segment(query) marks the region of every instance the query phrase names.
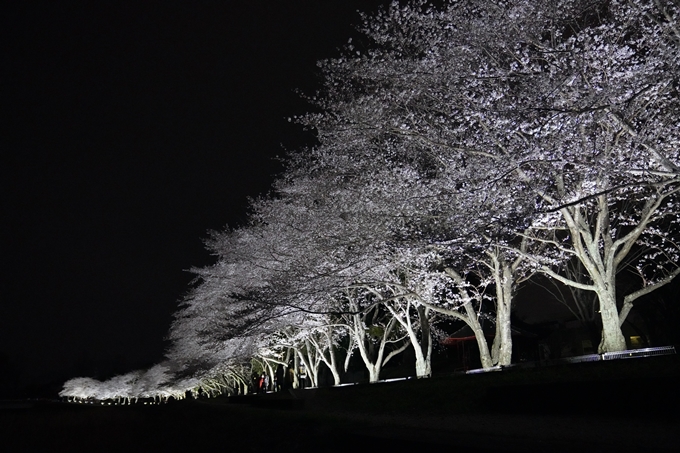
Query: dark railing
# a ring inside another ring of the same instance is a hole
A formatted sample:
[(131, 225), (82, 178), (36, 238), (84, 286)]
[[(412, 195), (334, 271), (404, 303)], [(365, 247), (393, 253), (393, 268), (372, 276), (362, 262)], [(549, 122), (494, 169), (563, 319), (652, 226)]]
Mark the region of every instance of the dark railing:
[(677, 353), (674, 346), (664, 346), (660, 347), (646, 348), (626, 350), (617, 352), (598, 354), (592, 354), (580, 356), (534, 362), (525, 362), (513, 364), (505, 367), (493, 367), (489, 369), (476, 369), (467, 371), (466, 374), (473, 374), (494, 371), (498, 371), (504, 368), (529, 368), (541, 366), (562, 364), (567, 363), (593, 362), (599, 361), (625, 359), (669, 355), (673, 355)]

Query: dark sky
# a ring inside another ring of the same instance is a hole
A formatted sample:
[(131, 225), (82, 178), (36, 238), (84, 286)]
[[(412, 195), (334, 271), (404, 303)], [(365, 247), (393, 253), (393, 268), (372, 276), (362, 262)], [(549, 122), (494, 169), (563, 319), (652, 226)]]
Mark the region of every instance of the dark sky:
[(356, 10), (373, 11), (385, 0), (242, 0), (195, 2), (52, 2), (16, 2), (4, 6), (0, 24), (0, 124), (2, 236), (0, 287), (0, 384), (17, 388), (80, 375), (102, 376), (147, 366), (161, 359), (172, 314), (193, 277), (184, 270), (213, 262), (201, 243), (208, 230), (238, 225), (246, 219), (247, 198), (266, 193), (280, 167), (274, 157), (284, 154), (281, 144), (293, 149), (313, 139), (284, 119), (308, 108), (293, 89), (312, 91), (318, 78), (314, 61), (336, 55), (358, 21)]

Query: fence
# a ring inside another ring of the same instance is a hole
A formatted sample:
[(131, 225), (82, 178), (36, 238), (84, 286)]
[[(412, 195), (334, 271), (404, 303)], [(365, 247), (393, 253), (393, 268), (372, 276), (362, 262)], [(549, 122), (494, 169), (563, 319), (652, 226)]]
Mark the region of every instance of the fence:
[(592, 354), (580, 356), (534, 362), (526, 362), (513, 364), (505, 367), (493, 367), (489, 369), (476, 369), (467, 371), (466, 374), (473, 374), (494, 371), (498, 371), (504, 368), (530, 368), (540, 366), (547, 366), (568, 363), (593, 362), (598, 361), (626, 359), (668, 355), (676, 354), (675, 346), (664, 346), (660, 347), (646, 348), (626, 350), (617, 352), (598, 354)]

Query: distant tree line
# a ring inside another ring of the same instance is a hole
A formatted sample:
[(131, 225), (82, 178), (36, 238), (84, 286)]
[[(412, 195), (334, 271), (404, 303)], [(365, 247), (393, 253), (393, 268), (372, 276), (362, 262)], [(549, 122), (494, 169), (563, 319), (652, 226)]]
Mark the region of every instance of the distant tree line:
[[(429, 376), (439, 320), (457, 321), (474, 332), (483, 369), (512, 363), (511, 311), (519, 286), (546, 277), (572, 299), (579, 319), (595, 321), (601, 330), (600, 353), (627, 349), (621, 327), (637, 299), (672, 281), (680, 272), (678, 197), (680, 177), (680, 4), (670, 0), (452, 0), (435, 7), (425, 1), (397, 2), (360, 22), (361, 40), (349, 41), (339, 58), (319, 62), (324, 86), (308, 98), (314, 112), (290, 119), (317, 133), (318, 145), (289, 154), (285, 171), (275, 183), (271, 195), (252, 201), (250, 219), (244, 226), (213, 233), (206, 246), (217, 257), (214, 265), (193, 270), (197, 279), (177, 313), (169, 334), (172, 345), (163, 364), (101, 383), (82, 377), (66, 382), (62, 395), (76, 398), (121, 399), (181, 396), (187, 391), (247, 393), (254, 368), (275, 377), (277, 367), (303, 364), (312, 385), (318, 385), (320, 368), (325, 367), (338, 385), (353, 356), (361, 359), (371, 382), (379, 380), (384, 366), (408, 348), (414, 352), (416, 377)], [(482, 321), (495, 325), (492, 340), (483, 330)]]

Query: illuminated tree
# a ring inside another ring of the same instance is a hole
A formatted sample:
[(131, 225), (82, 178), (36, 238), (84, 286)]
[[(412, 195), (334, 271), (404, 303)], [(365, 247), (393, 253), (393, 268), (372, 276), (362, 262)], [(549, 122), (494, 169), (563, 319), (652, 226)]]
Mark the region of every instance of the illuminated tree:
[[(517, 131), (528, 153), (515, 177), (533, 181), (548, 214), (535, 224), (535, 230), (527, 237), (544, 243), (567, 260), (573, 257), (580, 261), (590, 281), (585, 283), (543, 267), (545, 273), (567, 285), (596, 293), (603, 328), (600, 352), (623, 350), (626, 344), (620, 329), (635, 299), (667, 283), (679, 273), (677, 239), (678, 143), (678, 99), (677, 6), (664, 2), (609, 2), (596, 5), (575, 18), (575, 25), (543, 44), (535, 53), (540, 82), (525, 87), (527, 104), (537, 106), (525, 115)], [(638, 289), (617, 298), (616, 277), (622, 270), (633, 270), (640, 276)]]
[[(400, 8), (395, 5), (385, 14), (366, 22), (364, 32), (379, 45), (364, 56), (342, 58), (325, 62), (326, 91), (314, 100), (326, 113), (304, 117), (300, 121), (317, 130), (322, 144), (313, 154), (313, 164), (326, 170), (336, 168), (334, 184), (345, 183), (353, 187), (356, 203), (366, 203), (373, 207), (372, 217), (384, 218), (390, 223), (387, 235), (400, 244), (393, 247), (419, 250), (415, 256), (425, 256), (435, 250), (438, 256), (436, 265), (459, 286), (469, 286), (464, 277), (472, 268), (487, 285), (495, 285), (497, 333), (492, 350), (493, 358), (485, 356), (485, 339), (477, 319), (478, 315), (471, 305), (457, 304), (453, 309), (441, 306), (442, 299), (436, 296), (419, 300), (430, 309), (468, 322), (478, 336), (483, 365), (509, 364), (511, 356), (510, 312), (517, 279), (525, 278), (524, 256), (507, 249), (523, 242), (519, 236), (535, 203), (535, 195), (515, 189), (516, 182), (508, 183), (506, 176), (513, 171), (513, 164), (475, 141), (482, 129), (477, 125), (477, 133), (470, 134), (472, 120), (463, 121), (470, 106), (458, 105), (452, 81), (464, 76), (457, 65), (468, 57), (457, 55), (461, 50), (441, 47), (457, 42), (441, 24), (468, 21), (467, 12), (450, 9), (443, 13), (411, 7)], [(490, 23), (475, 31), (480, 45), (479, 33), (490, 32), (498, 35), (497, 24)], [(306, 160), (302, 172), (314, 171)], [(458, 34), (468, 36), (472, 25)], [(421, 273), (434, 271), (421, 266)], [(406, 266), (418, 267), (414, 261)]]
[[(482, 202), (471, 203), (469, 209), (480, 212), (488, 225), (504, 223), (506, 232), (481, 235), (495, 244), (566, 284), (597, 293), (603, 327), (602, 352), (625, 349), (620, 327), (634, 299), (671, 280), (678, 273), (675, 235), (678, 147), (678, 51), (677, 6), (670, 2), (541, 2), (511, 1), (494, 4), (478, 1), (448, 3), (441, 9), (427, 7), (424, 2), (403, 6), (394, 3), (389, 10), (366, 20), (362, 29), (369, 39), (368, 49), (354, 49), (350, 43), (346, 56), (321, 64), (326, 76), (325, 91), (313, 99), (325, 112), (306, 116), (301, 120), (318, 131), (321, 142), (342, 154), (384, 165), (406, 162), (415, 163), (421, 174), (442, 183), (443, 193), (456, 193), (463, 198), (482, 194)], [(638, 270), (642, 288), (625, 296), (622, 309), (618, 311), (615, 278), (623, 262)], [(555, 271), (573, 256), (583, 263), (593, 284), (578, 283)], [(526, 247), (541, 243), (540, 254), (521, 249), (518, 237), (524, 237)], [(634, 264), (629, 251), (640, 250), (643, 263)]]
[(73, 378), (64, 383), (63, 389), (60, 391), (59, 396), (68, 398), (76, 401), (92, 399), (96, 398), (97, 393), (101, 383), (100, 381), (86, 377), (80, 377), (76, 378)]

